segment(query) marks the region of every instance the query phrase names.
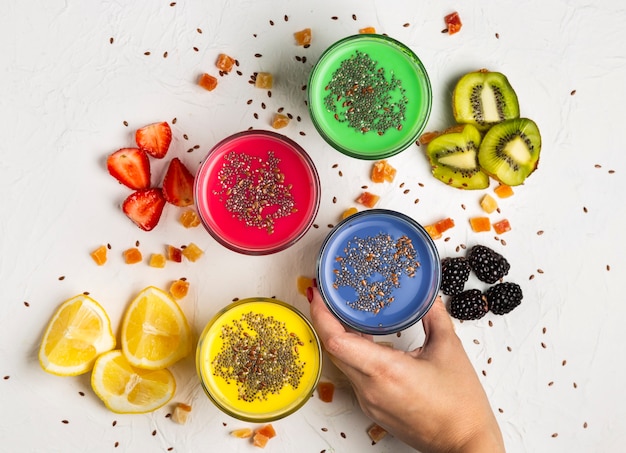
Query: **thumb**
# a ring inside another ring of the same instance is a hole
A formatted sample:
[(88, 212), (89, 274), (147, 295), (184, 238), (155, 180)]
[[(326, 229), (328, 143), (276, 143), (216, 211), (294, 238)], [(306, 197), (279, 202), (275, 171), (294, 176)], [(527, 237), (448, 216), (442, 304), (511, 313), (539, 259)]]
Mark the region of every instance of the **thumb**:
[(452, 321), (440, 296), (438, 296), (430, 309), (422, 319), (422, 323), (425, 334), (424, 345), (420, 349), (422, 354), (425, 350), (435, 348), (452, 339), (459, 339), (456, 335)]

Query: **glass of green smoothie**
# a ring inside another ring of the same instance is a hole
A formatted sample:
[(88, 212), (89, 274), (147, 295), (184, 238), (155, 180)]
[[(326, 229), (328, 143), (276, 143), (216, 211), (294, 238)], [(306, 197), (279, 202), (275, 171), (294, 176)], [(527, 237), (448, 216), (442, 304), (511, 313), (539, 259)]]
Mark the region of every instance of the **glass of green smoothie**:
[(311, 72), (308, 85), (308, 107), (313, 122), (319, 133), (332, 147), (345, 154), (360, 159), (374, 160), (390, 157), (402, 151), (415, 142), (427, 123), (431, 111), (432, 95), (430, 80), (422, 63), (412, 50), (397, 40), (379, 34), (360, 34), (347, 37), (330, 46), (322, 55)]

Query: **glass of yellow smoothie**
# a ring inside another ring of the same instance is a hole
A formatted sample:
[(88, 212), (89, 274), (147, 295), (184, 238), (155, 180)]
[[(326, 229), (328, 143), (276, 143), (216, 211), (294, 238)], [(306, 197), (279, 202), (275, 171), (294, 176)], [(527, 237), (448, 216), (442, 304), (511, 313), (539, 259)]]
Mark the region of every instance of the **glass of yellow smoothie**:
[(204, 391), (217, 407), (227, 414), (240, 420), (259, 423), (277, 420), (293, 413), (308, 401), (320, 378), (322, 354), (320, 343), (316, 333), (309, 321), (295, 307), (275, 299), (256, 297), (233, 302), (222, 310), (208, 323), (200, 337), (196, 354), (196, 366)]

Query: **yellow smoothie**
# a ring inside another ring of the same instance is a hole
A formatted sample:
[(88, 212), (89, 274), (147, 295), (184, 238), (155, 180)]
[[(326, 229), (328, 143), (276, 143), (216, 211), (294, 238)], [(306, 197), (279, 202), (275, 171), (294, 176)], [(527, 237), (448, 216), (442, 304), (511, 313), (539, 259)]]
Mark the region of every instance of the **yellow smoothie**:
[(251, 298), (232, 303), (214, 317), (206, 326), (199, 341), (196, 358), (198, 374), (206, 394), (224, 412), (238, 419), (255, 422), (264, 422), (280, 419), (294, 412), (308, 401), (318, 382), (321, 370), (321, 349), (318, 337), (308, 320), (293, 307), (281, 301), (265, 298)]

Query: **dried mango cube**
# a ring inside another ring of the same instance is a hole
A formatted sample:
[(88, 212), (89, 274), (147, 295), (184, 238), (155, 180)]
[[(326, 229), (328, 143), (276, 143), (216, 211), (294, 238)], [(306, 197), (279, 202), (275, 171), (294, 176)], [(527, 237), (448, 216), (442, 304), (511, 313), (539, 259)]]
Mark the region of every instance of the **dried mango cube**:
[(491, 196), (489, 194), (485, 194), (482, 198), (480, 202), (480, 205), (483, 210), (487, 213), (491, 213), (495, 211), (498, 207), (497, 201)]
[(248, 428), (239, 428), (241, 429), (236, 429), (230, 432), (231, 436), (238, 438), (248, 438), (252, 437), (253, 433), (252, 429)]
[(218, 82), (217, 78), (209, 74), (205, 73), (201, 74), (198, 80), (198, 85), (205, 89), (209, 91), (213, 91), (217, 86)]
[(509, 221), (506, 219), (504, 219), (500, 221), (493, 224), (494, 229), (497, 234), (501, 234), (507, 232), (511, 230), (511, 226)]
[(217, 68), (221, 71), (228, 73), (230, 72), (235, 64), (235, 60), (231, 57), (221, 52), (218, 56), (216, 63)]
[(123, 256), (126, 264), (134, 264), (140, 262), (142, 259), (142, 255), (138, 248), (129, 248), (123, 252)]
[(488, 217), (479, 216), (475, 217), (469, 219), (471, 227), (474, 232), (485, 232), (491, 230), (491, 223)]
[(385, 160), (381, 160), (374, 163), (372, 167), (371, 176), (371, 180), (376, 183), (389, 182), (393, 182), (396, 174), (396, 169), (392, 166)]
[(91, 256), (98, 266), (101, 266), (106, 263), (107, 259), (107, 247), (103, 245), (91, 252), (90, 256)]
[(269, 439), (270, 439), (276, 436), (276, 432), (272, 424), (266, 424), (255, 430), (255, 434), (261, 434)]
[(160, 268), (164, 268), (166, 263), (166, 260), (164, 254), (160, 254), (156, 253), (158, 254), (152, 254), (149, 261), (149, 266), (151, 267)]
[(367, 431), (368, 434), (373, 443), (377, 443), (381, 440), (387, 435), (387, 431), (379, 425), (375, 423), (369, 427)]
[(271, 73), (263, 72), (259, 72), (256, 76), (255, 83), (255, 87), (258, 88), (267, 89), (271, 89), (273, 85), (273, 77)]
[(170, 294), (176, 299), (182, 299), (187, 295), (189, 287), (189, 283), (187, 280), (179, 279), (172, 282), (169, 289)]
[(275, 129), (280, 129), (285, 127), (289, 124), (290, 120), (289, 117), (280, 113), (276, 113), (273, 118), (272, 123), (272, 127)]
[(171, 416), (171, 420), (179, 424), (186, 424), (187, 420), (192, 408), (188, 405), (183, 403), (178, 403), (175, 408)]
[(332, 382), (328, 382), (320, 381), (317, 386), (318, 394), (321, 401), (328, 403), (333, 401), (334, 395), (335, 386)]
[(197, 227), (200, 223), (200, 219), (196, 212), (190, 209), (183, 211), (180, 215), (179, 220), (182, 225), (187, 228)]
[(507, 198), (513, 195), (514, 195), (513, 189), (509, 186), (507, 185), (501, 184), (494, 189), (494, 193), (500, 198)]
[(455, 226), (454, 220), (450, 218), (445, 218), (435, 223), (435, 227), (439, 233), (442, 233), (450, 229)]
[(297, 287), (298, 291), (301, 295), (305, 295), (306, 293), (307, 288), (312, 287), (313, 285), (313, 279), (309, 277), (303, 276), (298, 276), (297, 281)]
[(294, 33), (294, 37), (297, 45), (302, 46), (309, 46), (311, 43), (312, 38), (311, 29), (309, 28), (305, 28), (305, 29), (298, 31)]
[(343, 212), (341, 217), (344, 219), (358, 212), (358, 209), (355, 207), (350, 207)]
[(167, 258), (171, 261), (178, 262), (182, 262), (182, 253), (181, 249), (171, 245), (167, 245), (166, 249), (167, 251)]
[(376, 32), (376, 31), (375, 27), (369, 26), (367, 27), (366, 27), (359, 29), (359, 33), (362, 34), (375, 34)]
[(270, 439), (266, 436), (260, 433), (255, 433), (253, 439), (253, 445), (260, 448), (265, 448), (269, 440)]
[(371, 193), (367, 191), (365, 191), (355, 200), (356, 202), (365, 206), (369, 208), (373, 208), (376, 205), (380, 198), (380, 196)]
[(424, 228), (431, 238), (434, 240), (438, 239), (442, 237), (442, 233), (438, 231), (437, 227), (434, 225), (425, 225)]
[(182, 251), (182, 255), (190, 261), (194, 262), (198, 260), (204, 253), (195, 243), (189, 243)]

